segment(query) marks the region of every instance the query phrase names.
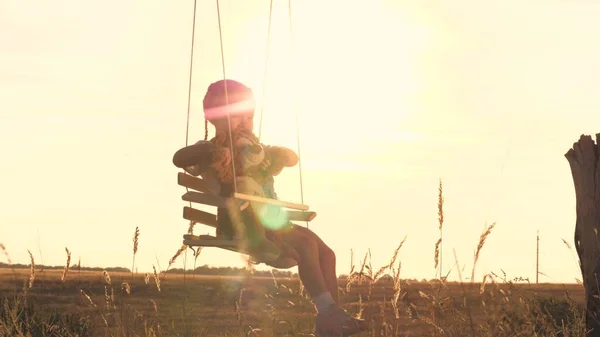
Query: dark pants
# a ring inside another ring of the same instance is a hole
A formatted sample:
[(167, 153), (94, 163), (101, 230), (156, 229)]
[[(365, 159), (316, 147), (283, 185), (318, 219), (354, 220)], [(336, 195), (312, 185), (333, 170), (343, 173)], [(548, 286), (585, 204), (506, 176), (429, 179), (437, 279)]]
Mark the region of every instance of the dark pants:
[[(232, 239), (236, 234), (235, 228), (229, 210), (226, 208), (218, 208), (217, 213), (217, 235)], [(246, 230), (251, 230), (245, 235), (252, 237), (254, 233), (252, 233), (252, 228), (256, 228), (256, 226), (260, 226), (258, 219), (253, 211), (252, 207), (248, 207), (240, 213), (241, 221), (239, 225), (244, 226)], [(220, 196), (225, 197), (231, 197), (233, 194), (233, 186), (226, 185), (222, 187)]]
[(234, 237), (234, 230), (230, 215), (226, 208), (218, 208), (217, 213), (217, 236), (224, 237), (231, 239)]

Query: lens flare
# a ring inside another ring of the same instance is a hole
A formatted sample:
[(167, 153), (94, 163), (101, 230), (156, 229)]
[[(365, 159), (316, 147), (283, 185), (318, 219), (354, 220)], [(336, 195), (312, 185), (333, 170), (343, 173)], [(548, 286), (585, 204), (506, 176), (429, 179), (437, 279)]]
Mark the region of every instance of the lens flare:
[(253, 205), (255, 212), (256, 213), (260, 223), (261, 223), (267, 228), (273, 230), (278, 230), (282, 228), (289, 223), (289, 218), (287, 213), (279, 206), (267, 204), (261, 205)]

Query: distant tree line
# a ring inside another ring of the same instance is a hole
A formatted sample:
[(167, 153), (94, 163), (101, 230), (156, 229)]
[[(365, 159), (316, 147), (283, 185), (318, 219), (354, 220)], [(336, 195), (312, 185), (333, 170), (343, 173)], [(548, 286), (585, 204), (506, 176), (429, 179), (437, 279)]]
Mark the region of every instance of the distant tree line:
[[(193, 273), (197, 275), (214, 275), (225, 276), (248, 275), (249, 271), (245, 268), (223, 267), (212, 267), (207, 265), (203, 265), (194, 269), (172, 268), (167, 271), (168, 274), (189, 274)], [(283, 278), (297, 278), (299, 274), (284, 270), (271, 269), (273, 270), (253, 270), (252, 274), (256, 276), (267, 277), (273, 276)], [(104, 268), (98, 267), (89, 267), (74, 265), (69, 268), (73, 271), (96, 271), (100, 272), (105, 270), (109, 272), (120, 272), (131, 273), (130, 268), (118, 267), (108, 267)], [(18, 264), (11, 264), (0, 262), (0, 268), (26, 269), (30, 269), (30, 265)], [(58, 266), (36, 265), (36, 270), (62, 270), (65, 266)], [(345, 274), (341, 274), (337, 279), (346, 280), (349, 276)], [(391, 276), (386, 274), (382, 278), (382, 280), (391, 281)], [(410, 282), (428, 282), (424, 278), (420, 281), (411, 278)], [(364, 275), (365, 280), (370, 277)]]
[[(228, 276), (232, 276), (250, 273), (246, 268), (222, 267), (212, 267), (205, 265), (193, 269), (173, 268), (168, 270), (168, 273), (179, 274), (188, 273), (194, 273), (197, 275), (211, 275)], [(268, 276), (283, 277), (296, 277), (299, 275), (290, 271), (286, 271), (274, 269), (272, 270), (253, 270), (251, 274), (258, 276), (263, 276), (270, 277)]]
[[(105, 270), (109, 272), (131, 272), (131, 270), (127, 268), (119, 267), (110, 267), (106, 268), (96, 267), (87, 267), (76, 265), (70, 267), (71, 270), (94, 271), (101, 271)], [(17, 269), (30, 269), (32, 265), (16, 264), (11, 264), (0, 262), (0, 268)], [(52, 266), (42, 265), (36, 264), (36, 270), (63, 270), (65, 266)]]
[[(210, 275), (231, 276), (243, 274), (249, 272), (244, 268), (222, 267), (212, 267), (205, 265), (193, 269), (173, 268), (168, 270), (169, 274), (195, 273), (197, 275)], [(71, 270), (94, 271), (122, 272), (131, 273), (131, 269), (122, 267), (108, 267), (104, 268), (98, 267), (88, 267), (75, 265), (70, 267)], [(289, 271), (274, 270), (270, 271), (254, 270), (253, 274), (257, 276), (270, 276), (274, 275), (276, 277), (298, 277), (297, 273), (293, 273)], [(10, 264), (0, 262), (0, 268), (27, 269), (31, 269), (30, 265), (20, 264)], [(36, 263), (36, 270), (60, 270), (64, 269), (64, 266), (57, 266), (37, 265)]]

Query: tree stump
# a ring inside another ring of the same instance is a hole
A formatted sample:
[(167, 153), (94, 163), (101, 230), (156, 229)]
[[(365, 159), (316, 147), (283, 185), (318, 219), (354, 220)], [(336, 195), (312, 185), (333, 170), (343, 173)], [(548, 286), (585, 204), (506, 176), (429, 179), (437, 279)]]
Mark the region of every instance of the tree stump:
[(600, 225), (600, 152), (600, 132), (596, 137), (596, 144), (591, 136), (583, 135), (565, 155), (570, 165), (574, 183), (576, 198), (576, 220), (574, 238), (574, 242), (579, 259), (585, 293), (586, 325), (589, 336), (600, 336), (600, 242), (598, 234)]

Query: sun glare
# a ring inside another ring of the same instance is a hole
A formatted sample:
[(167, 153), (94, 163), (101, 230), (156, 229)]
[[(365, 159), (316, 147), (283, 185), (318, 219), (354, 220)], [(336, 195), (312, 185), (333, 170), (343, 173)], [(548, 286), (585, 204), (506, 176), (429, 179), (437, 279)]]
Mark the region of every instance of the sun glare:
[(336, 25), (331, 25), (331, 20), (313, 12), (314, 8), (295, 6), (293, 14), (293, 36), (290, 35), (287, 3), (276, 3), (273, 8), (269, 51), (266, 55), (268, 6), (263, 13), (254, 13), (238, 31), (234, 56), (231, 60), (230, 73), (248, 82), (254, 89), (258, 105), (255, 123), (255, 133), (260, 133), (262, 141), (297, 148), (296, 114), (298, 114), (303, 150), (309, 153), (338, 151), (342, 145), (346, 149), (358, 149), (389, 141), (402, 142), (406, 139), (397, 135), (411, 133), (411, 117), (418, 112), (416, 99), (422, 80), (419, 56), (430, 43), (431, 37), (427, 26), (408, 8), (404, 11), (394, 8), (393, 15), (386, 4), (374, 2), (366, 5), (343, 4), (344, 14), (336, 19)]

